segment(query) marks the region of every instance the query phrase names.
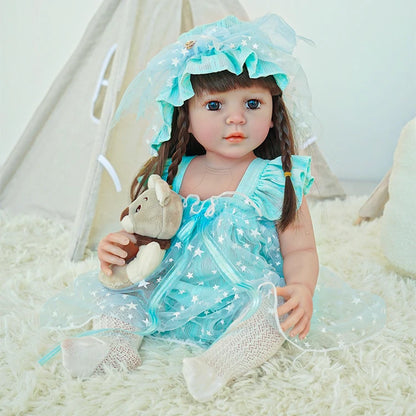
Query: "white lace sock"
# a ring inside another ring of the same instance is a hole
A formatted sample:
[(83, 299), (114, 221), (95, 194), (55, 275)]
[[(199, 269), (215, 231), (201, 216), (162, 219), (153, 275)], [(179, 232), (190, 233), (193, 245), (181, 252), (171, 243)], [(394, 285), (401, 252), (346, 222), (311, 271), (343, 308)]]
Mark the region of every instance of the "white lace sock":
[(260, 366), (277, 352), (284, 340), (283, 336), (279, 332), (269, 306), (265, 302), (253, 316), (242, 322), (236, 322), (230, 326), (225, 335), (216, 342), (207, 350), (197, 357), (185, 358), (183, 362), (183, 372), (189, 392), (197, 401), (207, 401), (231, 380), (244, 374), (251, 369)]
[[(104, 373), (106, 368), (110, 368), (120, 370), (123, 368), (130, 370), (134, 369), (141, 365), (141, 360), (138, 353), (138, 349), (142, 341), (142, 337), (135, 334), (122, 332), (104, 333), (100, 335), (77, 338), (66, 339), (61, 343), (63, 362), (64, 368), (74, 377), (88, 377), (95, 374)], [(127, 331), (135, 331), (133, 327), (115, 318), (107, 316), (103, 316), (98, 319), (94, 320), (93, 329), (99, 329), (108, 328), (121, 329)]]

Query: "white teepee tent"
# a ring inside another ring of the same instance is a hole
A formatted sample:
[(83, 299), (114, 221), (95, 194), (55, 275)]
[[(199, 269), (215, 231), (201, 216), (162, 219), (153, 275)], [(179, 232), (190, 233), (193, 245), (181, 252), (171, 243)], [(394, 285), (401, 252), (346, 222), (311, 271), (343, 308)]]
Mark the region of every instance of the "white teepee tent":
[[(366, 202), (360, 207), (358, 214), (358, 218), (355, 224), (359, 224), (363, 221), (370, 221), (382, 216), (386, 205), (389, 201), (390, 197), (390, 193), (389, 191), (393, 175), (394, 182), (396, 182), (397, 173), (393, 171), (401, 169), (400, 162), (403, 157), (403, 148), (408, 149), (400, 142), (416, 143), (416, 118), (412, 118), (403, 128), (399, 137), (397, 146), (395, 152), (395, 158), (393, 166), (386, 174), (370, 195)], [(414, 172), (414, 163), (408, 163), (409, 171)], [(416, 156), (413, 152), (411, 155), (406, 155), (406, 157), (411, 158), (412, 162), (415, 160)], [(399, 157), (399, 152), (401, 150), (402, 153)], [(414, 145), (411, 149), (414, 151)]]
[(359, 210), (358, 214), (359, 216), (356, 222), (357, 225), (364, 221), (370, 221), (383, 215), (385, 205), (389, 198), (389, 182), (391, 174), (391, 169), (390, 169), (370, 195), (368, 199), (362, 206)]
[[(76, 260), (82, 257), (87, 246), (94, 247), (105, 234), (118, 228), (118, 215), (129, 201), (128, 192), (131, 181), (140, 166), (149, 156), (149, 151), (138, 135), (139, 129), (136, 121), (127, 117), (110, 130), (110, 121), (123, 92), (132, 79), (161, 48), (175, 40), (181, 32), (189, 30), (195, 25), (205, 24), (232, 14), (244, 20), (249, 19), (238, 0), (199, 1), (195, 0), (104, 0), (88, 27), (79, 45), (55, 81), (24, 132), (21, 138), (0, 172), (0, 206), (11, 212), (29, 212), (60, 217), (73, 223), (73, 236), (70, 252), (71, 259)], [(318, 181), (314, 194), (323, 197), (344, 196), (343, 191), (334, 175), (330, 171), (314, 142), (303, 153), (313, 153), (314, 161), (313, 169)], [(117, 175), (110, 176), (114, 167)]]

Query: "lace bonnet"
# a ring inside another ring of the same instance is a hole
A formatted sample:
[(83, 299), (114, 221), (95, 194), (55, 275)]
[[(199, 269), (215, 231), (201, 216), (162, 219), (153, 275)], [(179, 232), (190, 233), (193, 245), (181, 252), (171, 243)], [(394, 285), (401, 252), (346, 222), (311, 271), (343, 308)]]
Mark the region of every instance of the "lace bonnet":
[(232, 15), (217, 22), (196, 27), (180, 36), (176, 42), (162, 49), (134, 79), (127, 88), (115, 113), (112, 124), (116, 124), (125, 113), (135, 113), (137, 118), (146, 120), (148, 127), (144, 134), (147, 142), (156, 153), (162, 142), (169, 140), (174, 107), (178, 107), (194, 95), (191, 83), (191, 74), (204, 74), (227, 70), (237, 75), (241, 73), (245, 64), (251, 78), (265, 77), (272, 75), (283, 92), (283, 97), (291, 117), (295, 135), (300, 143), (311, 135), (308, 122), (310, 111), (310, 97), (308, 85), (302, 69), (293, 53), (298, 37), (293, 29), (279, 16), (271, 14), (249, 22), (241, 21)]

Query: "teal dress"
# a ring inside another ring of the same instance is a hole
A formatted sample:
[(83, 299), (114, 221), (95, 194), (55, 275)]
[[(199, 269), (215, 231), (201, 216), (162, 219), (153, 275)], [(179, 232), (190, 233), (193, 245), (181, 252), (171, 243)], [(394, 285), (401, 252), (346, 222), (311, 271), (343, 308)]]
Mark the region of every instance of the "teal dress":
[[(191, 195), (183, 199), (183, 220), (179, 230), (159, 267), (145, 280), (123, 290), (111, 290), (101, 286), (95, 270), (75, 280), (74, 285), (47, 302), (41, 313), (42, 325), (59, 329), (81, 327), (93, 318), (103, 314), (113, 316), (135, 327), (140, 334), (156, 336), (207, 347), (224, 334), (233, 321), (251, 316), (265, 298), (275, 297), (272, 290), (276, 286), (284, 286), (283, 263), (275, 224), (281, 214), (285, 180), (280, 157), (273, 160), (256, 159), (251, 162), (235, 192), (220, 195), (201, 201), (198, 196)], [(314, 314), (310, 333), (305, 340), (286, 337), (289, 341), (306, 350), (324, 350), (340, 348), (367, 338), (377, 332), (384, 325), (384, 302), (376, 296), (354, 291), (326, 269), (322, 269), (314, 300)], [(292, 156), (292, 179), (299, 208), (303, 197), (308, 192), (313, 181), (310, 170), (310, 157)], [(193, 157), (184, 157), (173, 184), (173, 190), (179, 192), (184, 174)], [(275, 308), (269, 308), (277, 326), (281, 331)], [(283, 300), (274, 298), (275, 306)]]

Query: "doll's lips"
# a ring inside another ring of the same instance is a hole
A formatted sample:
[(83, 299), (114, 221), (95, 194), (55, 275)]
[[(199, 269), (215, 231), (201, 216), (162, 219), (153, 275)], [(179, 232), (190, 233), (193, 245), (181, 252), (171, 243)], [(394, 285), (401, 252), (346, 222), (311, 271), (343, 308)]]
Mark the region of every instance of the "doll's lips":
[(246, 138), (243, 133), (235, 132), (236, 133), (231, 133), (231, 134), (225, 137), (225, 138), (227, 141), (236, 143), (240, 142)]

